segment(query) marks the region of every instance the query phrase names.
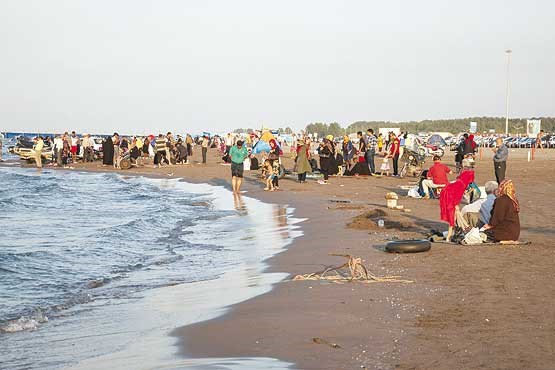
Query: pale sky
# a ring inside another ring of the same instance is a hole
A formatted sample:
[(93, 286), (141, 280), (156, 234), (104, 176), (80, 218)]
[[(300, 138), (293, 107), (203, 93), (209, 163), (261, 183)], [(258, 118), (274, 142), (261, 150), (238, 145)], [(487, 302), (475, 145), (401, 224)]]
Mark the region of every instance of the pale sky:
[(0, 0), (0, 130), (55, 131), (148, 133), (169, 130), (179, 132), (222, 132), (239, 127), (304, 127), (311, 122), (338, 122), (345, 126), (357, 120), (413, 120), (505, 115), (506, 61), (505, 49), (511, 48), (511, 117), (555, 116), (555, 1), (338, 1), (257, 1), (71, 0)]

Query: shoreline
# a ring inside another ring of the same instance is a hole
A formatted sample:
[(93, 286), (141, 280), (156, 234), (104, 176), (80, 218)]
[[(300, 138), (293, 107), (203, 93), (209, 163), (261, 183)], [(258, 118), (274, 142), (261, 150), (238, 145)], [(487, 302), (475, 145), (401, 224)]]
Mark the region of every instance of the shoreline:
[[(234, 305), (258, 295), (266, 293), (277, 283), (283, 280), (287, 274), (267, 272), (267, 258), (283, 251), (302, 233), (297, 225), (302, 221), (292, 217), (292, 208), (262, 201), (246, 195), (241, 197), (238, 204), (231, 191), (219, 185), (198, 179), (194, 182), (182, 177), (168, 178), (159, 173), (141, 174), (110, 171), (125, 179), (131, 177), (154, 178), (160, 186), (171, 188), (176, 187), (188, 194), (198, 194), (200, 207), (204, 204), (204, 197), (210, 203), (209, 207), (221, 211), (237, 211), (239, 216), (236, 220), (249, 229), (243, 234), (250, 239), (243, 247), (226, 245), (237, 251), (249, 248), (253, 251), (243, 250), (243, 257), (235, 260), (236, 265), (214, 278), (153, 288), (140, 294), (142, 299), (127, 306), (125, 320), (122, 316), (121, 330), (129, 325), (127, 316), (134, 317), (142, 310), (142, 320), (154, 323), (149, 333), (141, 335), (140, 342), (156, 344), (157, 351), (149, 350), (149, 357), (130, 363), (131, 358), (141, 359), (144, 351), (137, 349), (137, 344), (130, 342), (116, 351), (82, 359), (77, 363), (63, 368), (86, 369), (104, 368), (105, 364), (109, 363), (116, 368), (124, 368), (128, 366), (138, 369), (147, 369), (163, 367), (195, 368), (199, 365), (208, 366), (212, 360), (216, 363), (222, 359), (194, 359), (180, 360), (175, 358), (175, 338), (168, 333), (177, 327), (222, 316)], [(274, 359), (237, 358), (225, 360), (248, 366), (264, 366), (268, 365), (285, 367), (291, 365)], [(81, 168), (67, 169), (59, 168), (60, 171), (78, 173), (84, 175), (110, 173), (109, 171), (99, 171), (95, 168)], [(34, 172), (32, 168), (18, 166), (15, 162), (5, 164), (4, 168), (16, 167), (26, 169), (25, 173)], [(168, 326), (168, 320), (161, 320), (157, 317), (161, 312), (173, 318), (173, 323)], [(115, 310), (110, 307), (105, 307), (100, 310), (105, 314)], [(264, 233), (265, 240), (252, 234)], [(183, 309), (178, 309), (180, 300), (184, 304)], [(44, 172), (55, 173), (53, 168)], [(91, 321), (85, 317), (80, 320)], [(144, 332), (143, 328), (135, 334)], [(227, 236), (236, 239), (232, 234)], [(193, 228), (201, 227), (202, 223)]]
[[(416, 282), (412, 284), (333, 284), (312, 281), (300, 282), (285, 281), (275, 285), (270, 292), (232, 306), (224, 316), (198, 324), (175, 329), (173, 334), (178, 337), (181, 354), (199, 358), (272, 357), (291, 363), (302, 369), (424, 369), (485, 368), (494, 369), (548, 369), (554, 357), (548, 345), (553, 339), (553, 326), (541, 312), (554, 312), (549, 300), (554, 294), (549, 282), (552, 275), (554, 254), (550, 244), (549, 231), (554, 225), (550, 206), (539, 201), (551, 190), (542, 186), (543, 177), (550, 166), (547, 158), (531, 168), (521, 156), (513, 161), (509, 174), (516, 180), (523, 209), (523, 237), (533, 242), (531, 247), (472, 247), (434, 246), (429, 253), (410, 255), (389, 255), (375, 248), (388, 238), (406, 235), (420, 228), (442, 225), (437, 220), (437, 204), (429, 201), (405, 199), (400, 202), (414, 211), (406, 216), (412, 223), (408, 230), (392, 229), (383, 231), (346, 229), (345, 224), (365, 210), (384, 205), (383, 195), (405, 181), (387, 178), (334, 178), (331, 185), (299, 184), (283, 179), (282, 191), (271, 193), (264, 192), (250, 180), (245, 183), (249, 195), (265, 202), (292, 204), (297, 218), (307, 218), (302, 227), (304, 234), (283, 252), (267, 260), (267, 272), (285, 272), (291, 276), (320, 270), (322, 266), (342, 263), (328, 253), (343, 252), (362, 257), (375, 275), (398, 275)], [(118, 171), (122, 176), (126, 173), (146, 176), (165, 177), (170, 170), (176, 177), (183, 172), (188, 182), (204, 182), (229, 186), (229, 167), (211, 163), (207, 167), (185, 166), (143, 171)], [(490, 179), (492, 171), (490, 160), (479, 162), (477, 174), (480, 183)], [(538, 190), (530, 193), (523, 179), (514, 176), (517, 166), (536, 182), (529, 184)], [(352, 200), (352, 207), (342, 207), (329, 201), (333, 197)], [(334, 348), (311, 341), (317, 336), (341, 347)], [(522, 324), (514, 321), (526, 317)]]

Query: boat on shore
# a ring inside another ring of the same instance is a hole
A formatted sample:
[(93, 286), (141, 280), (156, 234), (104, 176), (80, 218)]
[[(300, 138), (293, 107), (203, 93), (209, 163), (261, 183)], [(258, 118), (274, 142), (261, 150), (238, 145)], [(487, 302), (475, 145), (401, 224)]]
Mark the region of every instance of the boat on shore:
[[(34, 162), (35, 158), (34, 144), (32, 140), (25, 136), (19, 136), (16, 140), (15, 145), (8, 147), (8, 152), (12, 154), (19, 155), (20, 159), (25, 160), (29, 162)], [(52, 147), (45, 145), (42, 150), (42, 155), (43, 160), (52, 161)]]

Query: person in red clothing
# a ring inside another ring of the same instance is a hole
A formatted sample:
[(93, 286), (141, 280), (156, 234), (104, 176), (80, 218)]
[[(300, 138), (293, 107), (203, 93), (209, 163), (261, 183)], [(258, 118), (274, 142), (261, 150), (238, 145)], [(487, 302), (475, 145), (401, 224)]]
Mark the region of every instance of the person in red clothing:
[(398, 161), (400, 153), (400, 142), (396, 135), (394, 133), (390, 133), (390, 141), (391, 145), (389, 151), (388, 157), (393, 159), (393, 176), (398, 176)]
[(438, 156), (434, 156), (433, 159), (434, 163), (428, 171), (427, 179), (422, 181), (422, 186), (424, 193), (424, 198), (429, 199), (429, 191), (431, 188), (434, 189), (439, 187), (443, 187), (449, 183), (448, 174), (452, 173), (451, 169), (442, 163), (441, 162), (441, 158)]
[(441, 220), (445, 221), (449, 224), (449, 228), (446, 241), (451, 241), (454, 232), (457, 213), (460, 213), (459, 205), (466, 190), (470, 183), (474, 182), (475, 175), (474, 171), (464, 170), (460, 174), (455, 181), (448, 184), (443, 190), (440, 195), (440, 212)]

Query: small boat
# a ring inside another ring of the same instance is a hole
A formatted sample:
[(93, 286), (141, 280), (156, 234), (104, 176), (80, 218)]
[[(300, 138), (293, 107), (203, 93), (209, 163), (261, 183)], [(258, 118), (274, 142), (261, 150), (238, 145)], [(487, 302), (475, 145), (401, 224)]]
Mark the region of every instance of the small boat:
[[(21, 160), (26, 160), (30, 162), (35, 161), (35, 156), (33, 148), (35, 143), (30, 139), (24, 136), (20, 136), (17, 138), (16, 145), (8, 147), (8, 152), (19, 156)], [(42, 152), (42, 156), (43, 160), (52, 161), (52, 147), (44, 145)]]

